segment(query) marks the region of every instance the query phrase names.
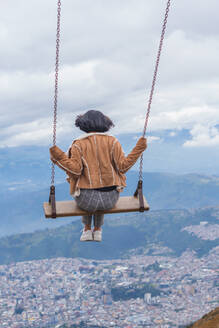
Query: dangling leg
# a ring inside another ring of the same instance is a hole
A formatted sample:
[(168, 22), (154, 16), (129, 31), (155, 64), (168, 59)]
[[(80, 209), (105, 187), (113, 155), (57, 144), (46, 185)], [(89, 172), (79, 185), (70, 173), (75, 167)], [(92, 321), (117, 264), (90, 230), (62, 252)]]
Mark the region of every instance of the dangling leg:
[(97, 230), (101, 230), (101, 227), (104, 223), (104, 214), (94, 214), (94, 228), (95, 232)]
[(92, 216), (93, 215), (84, 215), (86, 216), (82, 216), (82, 223), (86, 226), (84, 227), (85, 231), (87, 230), (91, 230)]
[(93, 240), (93, 235), (91, 230), (92, 216), (93, 215), (85, 215), (87, 216), (82, 216), (82, 223), (84, 224), (84, 228), (81, 236), (80, 241), (89, 241)]
[(94, 222), (93, 239), (95, 241), (99, 241), (99, 243), (102, 239), (102, 231), (101, 226), (103, 225), (104, 221), (104, 215), (102, 214), (95, 214), (94, 217)]

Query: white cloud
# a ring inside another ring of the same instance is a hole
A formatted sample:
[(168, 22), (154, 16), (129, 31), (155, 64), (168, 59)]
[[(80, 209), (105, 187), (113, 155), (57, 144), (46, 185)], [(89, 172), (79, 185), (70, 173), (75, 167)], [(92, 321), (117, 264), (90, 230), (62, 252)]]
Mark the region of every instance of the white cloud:
[[(149, 144), (154, 142), (158, 142), (159, 140), (159, 142), (163, 140), (159, 137), (155, 136), (148, 136), (147, 139), (147, 143)], [(139, 136), (134, 136), (133, 138), (134, 140), (138, 140), (139, 138)]]
[(155, 136), (149, 136), (147, 139), (149, 144), (155, 142), (159, 142), (157, 141), (161, 142), (163, 140), (159, 137)]
[(190, 83), (194, 81), (196, 82), (200, 81), (207, 82), (208, 78), (218, 80), (219, 67), (216, 64), (219, 53), (219, 40), (218, 35), (211, 35), (193, 38), (187, 34), (182, 30), (175, 30), (165, 39), (165, 47), (163, 52), (160, 70), (160, 79), (161, 83), (169, 84), (174, 83), (181, 84), (186, 82)]
[[(46, 118), (43, 119), (35, 120), (34, 121), (20, 124), (15, 124), (8, 127), (4, 129), (1, 129), (0, 134), (0, 148), (7, 147), (12, 147), (26, 145), (47, 145), (52, 143), (52, 132), (53, 134), (52, 118), (49, 120)], [(70, 136), (73, 128), (69, 125), (70, 117), (68, 114), (66, 114), (60, 118), (60, 122), (57, 126), (57, 133), (61, 141), (65, 135)]]
[(192, 139), (187, 141), (184, 143), (184, 147), (208, 147), (219, 146), (219, 130), (215, 127), (210, 127), (206, 125), (204, 125), (198, 124), (197, 126), (196, 124), (190, 132)]
[[(109, 2), (98, 0), (77, 0), (62, 3), (61, 30), (59, 107), (58, 112), (58, 138), (69, 137), (78, 131), (72, 128), (75, 115), (91, 108), (100, 109), (112, 118), (116, 124), (115, 133), (139, 132), (143, 130), (148, 98), (159, 39), (165, 3), (161, 0), (154, 1), (136, 0), (123, 1), (113, 0)], [(52, 115), (54, 80), (55, 35), (56, 31), (56, 3), (52, 0), (45, 1), (21, 0), (17, 2), (9, 0), (2, 3), (0, 15), (0, 40), (1, 44), (0, 65), (0, 123), (1, 127), (0, 138), (1, 145), (49, 144), (52, 125)], [(207, 125), (210, 131), (214, 131), (214, 127), (219, 121), (219, 77), (218, 59), (219, 55), (219, 33), (218, 16), (219, 4), (217, 0), (211, 0), (211, 4), (198, 0), (172, 3), (157, 84), (152, 105), (148, 128), (152, 132), (162, 129), (191, 129), (198, 125)], [(211, 143), (216, 139), (209, 133)]]
[(2, 129), (0, 133), (1, 139), (0, 147), (4, 147), (6, 146), (10, 147), (24, 145), (28, 145), (40, 143), (43, 144), (47, 144), (47, 140), (50, 135), (51, 134), (49, 129), (48, 128), (48, 123), (43, 120), (38, 120), (40, 121), (35, 121), (30, 123), (22, 124), (17, 124), (13, 125), (6, 129)]
[(199, 122), (200, 124), (214, 126), (219, 122), (219, 112), (218, 108), (203, 105), (199, 107), (190, 107), (190, 106), (183, 108), (179, 108), (178, 111), (166, 111), (155, 114), (157, 115), (152, 115), (151, 122), (153, 130), (160, 129), (176, 129), (180, 130), (189, 128), (190, 129)]

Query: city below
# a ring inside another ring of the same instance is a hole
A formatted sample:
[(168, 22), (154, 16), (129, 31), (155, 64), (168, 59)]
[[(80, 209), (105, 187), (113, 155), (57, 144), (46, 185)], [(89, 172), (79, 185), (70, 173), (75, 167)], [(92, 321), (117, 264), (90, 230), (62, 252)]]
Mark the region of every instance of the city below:
[(219, 247), (215, 247), (205, 256), (198, 258), (195, 253), (188, 250), (179, 257), (175, 257), (168, 248), (152, 244), (149, 250), (137, 249), (124, 259), (100, 261), (82, 259), (58, 258), (15, 263), (0, 266), (0, 327), (13, 328), (41, 327), (45, 328), (84, 323), (88, 326), (111, 327), (158, 327), (163, 328), (184, 326), (196, 320), (219, 305)]

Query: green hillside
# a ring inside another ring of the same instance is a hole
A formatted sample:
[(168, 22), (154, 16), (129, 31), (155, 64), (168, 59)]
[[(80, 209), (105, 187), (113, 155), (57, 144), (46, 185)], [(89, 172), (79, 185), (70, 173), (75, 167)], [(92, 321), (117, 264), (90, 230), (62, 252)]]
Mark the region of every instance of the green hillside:
[(67, 257), (77, 257), (97, 259), (111, 259), (122, 258), (133, 251), (139, 253), (150, 250), (152, 244), (159, 244), (169, 247), (175, 255), (179, 255), (188, 248), (197, 252), (197, 256), (202, 256), (207, 253), (211, 249), (219, 245), (219, 239), (211, 241), (201, 239), (187, 232), (181, 230), (186, 226), (199, 224), (202, 221), (208, 221), (209, 224), (218, 223), (219, 213), (219, 208), (206, 208), (195, 210), (173, 210), (153, 211), (146, 213), (128, 214), (120, 217), (116, 215), (106, 217), (103, 232), (103, 242), (99, 243), (91, 242), (82, 244), (79, 240), (82, 226), (79, 220), (55, 229), (48, 229), (31, 233), (14, 235), (0, 239), (0, 264), (4, 264), (19, 261), (33, 260), (46, 258)]

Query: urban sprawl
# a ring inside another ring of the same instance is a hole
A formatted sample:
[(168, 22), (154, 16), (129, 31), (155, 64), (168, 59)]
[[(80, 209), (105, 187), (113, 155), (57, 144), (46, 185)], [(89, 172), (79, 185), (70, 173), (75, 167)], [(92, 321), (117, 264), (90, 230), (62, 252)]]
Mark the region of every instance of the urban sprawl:
[[(139, 254), (141, 252), (131, 253), (126, 259), (98, 261), (82, 259), (58, 258), (16, 263), (0, 266), (0, 326), (9, 328), (40, 327), (58, 327), (64, 324), (68, 326), (84, 322), (87, 326), (112, 327), (158, 327), (162, 328), (175, 327), (191, 323), (219, 305), (219, 247), (214, 248), (205, 256), (198, 258), (195, 253), (188, 250), (179, 257), (174, 257), (169, 249), (159, 246), (152, 245), (150, 251)], [(145, 287), (150, 286), (159, 292), (155, 295), (149, 291), (143, 292)]]

